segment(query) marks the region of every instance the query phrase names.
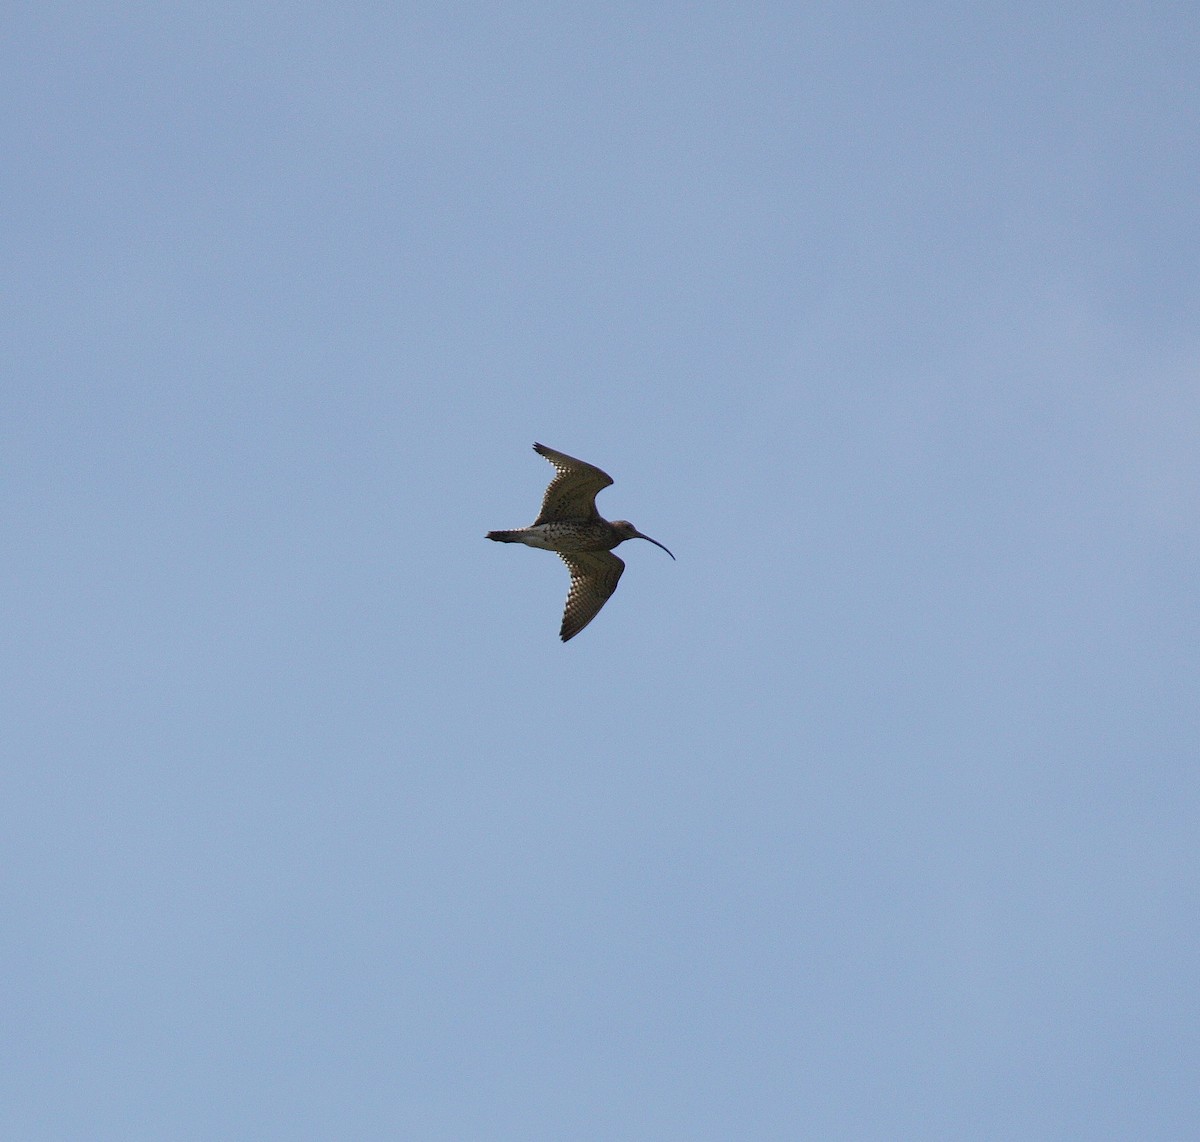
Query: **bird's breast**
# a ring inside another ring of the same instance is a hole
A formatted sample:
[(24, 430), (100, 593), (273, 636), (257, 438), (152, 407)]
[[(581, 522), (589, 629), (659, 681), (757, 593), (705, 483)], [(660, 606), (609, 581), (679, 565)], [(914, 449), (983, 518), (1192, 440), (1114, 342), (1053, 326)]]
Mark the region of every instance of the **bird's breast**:
[(606, 524), (582, 522), (554, 522), (536, 525), (525, 530), (525, 541), (528, 545), (558, 552), (609, 550), (620, 540)]

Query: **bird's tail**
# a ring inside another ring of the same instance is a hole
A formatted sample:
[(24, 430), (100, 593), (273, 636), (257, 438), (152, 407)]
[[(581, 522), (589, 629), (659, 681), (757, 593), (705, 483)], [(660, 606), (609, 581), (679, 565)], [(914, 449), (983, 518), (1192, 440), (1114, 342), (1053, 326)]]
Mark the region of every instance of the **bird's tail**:
[(486, 538), (496, 541), (503, 542), (520, 542), (519, 532), (511, 530), (498, 530), (488, 532)]

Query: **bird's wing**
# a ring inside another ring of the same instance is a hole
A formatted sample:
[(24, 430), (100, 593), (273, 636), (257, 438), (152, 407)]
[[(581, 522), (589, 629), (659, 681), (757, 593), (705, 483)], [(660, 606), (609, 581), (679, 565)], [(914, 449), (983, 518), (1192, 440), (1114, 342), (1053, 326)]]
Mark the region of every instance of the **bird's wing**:
[(615, 590), (625, 567), (623, 561), (609, 551), (558, 553), (570, 572), (571, 583), (563, 616), (560, 637), (565, 642), (581, 631), (598, 613)]
[(556, 475), (546, 489), (540, 514), (533, 526), (556, 521), (596, 518), (595, 497), (599, 491), (613, 483), (611, 477), (594, 466), (536, 443), (533, 448), (556, 468)]

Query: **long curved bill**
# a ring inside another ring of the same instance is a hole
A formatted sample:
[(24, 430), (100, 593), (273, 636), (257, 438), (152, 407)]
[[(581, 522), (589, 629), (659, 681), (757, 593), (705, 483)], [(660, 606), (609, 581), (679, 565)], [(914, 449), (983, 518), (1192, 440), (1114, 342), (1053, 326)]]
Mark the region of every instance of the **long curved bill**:
[(646, 540), (659, 547), (670, 555), (673, 560), (676, 560), (672, 552), (661, 543), (642, 533), (635, 531), (636, 537)]

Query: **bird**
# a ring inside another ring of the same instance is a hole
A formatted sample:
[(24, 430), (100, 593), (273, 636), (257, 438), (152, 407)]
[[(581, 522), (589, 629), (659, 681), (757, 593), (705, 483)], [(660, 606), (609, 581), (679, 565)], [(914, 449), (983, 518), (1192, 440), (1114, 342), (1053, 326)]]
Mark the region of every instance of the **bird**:
[(536, 442), (532, 448), (554, 466), (556, 472), (545, 492), (539, 516), (530, 527), (487, 532), (486, 538), (497, 542), (520, 543), (558, 553), (570, 573), (570, 585), (559, 635), (564, 643), (582, 631), (593, 620), (615, 590), (626, 565), (611, 550), (626, 540), (638, 538), (651, 542), (676, 558), (664, 545), (640, 532), (628, 520), (605, 521), (594, 506), (597, 493), (614, 483), (611, 477), (599, 468)]

